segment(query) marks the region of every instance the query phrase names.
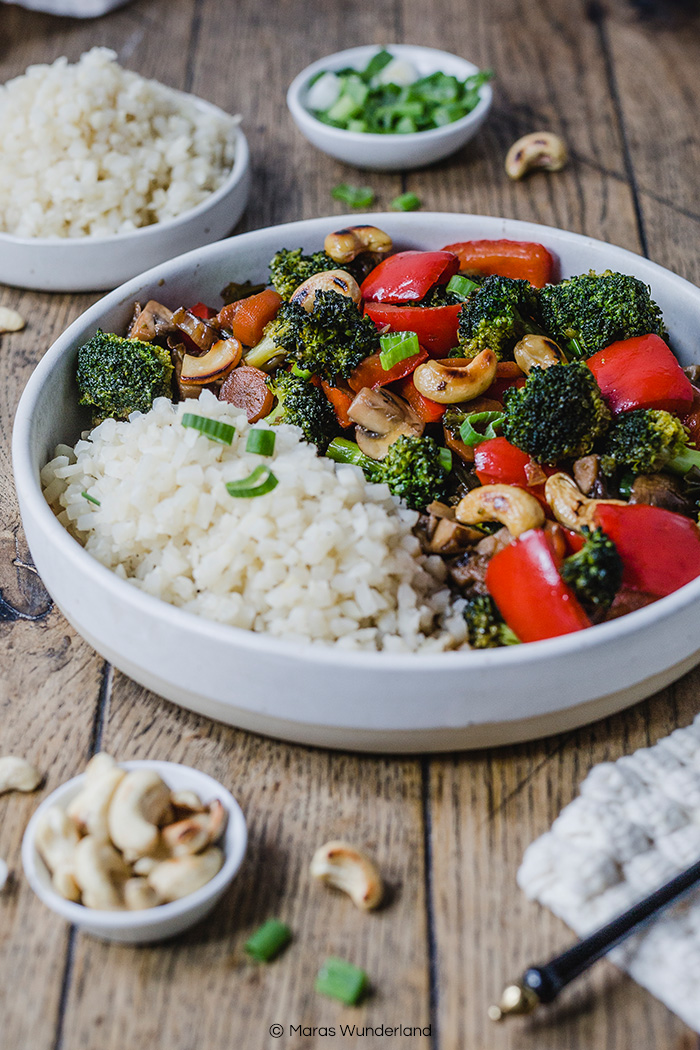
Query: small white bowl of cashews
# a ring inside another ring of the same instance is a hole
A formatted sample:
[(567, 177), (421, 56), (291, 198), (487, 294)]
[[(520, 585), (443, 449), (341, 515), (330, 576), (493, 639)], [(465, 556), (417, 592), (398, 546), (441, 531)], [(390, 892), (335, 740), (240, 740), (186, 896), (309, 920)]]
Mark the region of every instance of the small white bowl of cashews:
[(63, 784), (42, 802), (27, 826), (22, 845), (22, 865), (32, 889), (47, 906), (80, 929), (100, 939), (131, 943), (143, 943), (172, 937), (204, 918), (217, 904), (238, 871), (246, 851), (247, 835), (245, 819), (236, 799), (218, 782), (202, 772), (183, 765), (157, 761), (130, 761), (118, 763), (104, 752), (92, 757), (84, 773)]

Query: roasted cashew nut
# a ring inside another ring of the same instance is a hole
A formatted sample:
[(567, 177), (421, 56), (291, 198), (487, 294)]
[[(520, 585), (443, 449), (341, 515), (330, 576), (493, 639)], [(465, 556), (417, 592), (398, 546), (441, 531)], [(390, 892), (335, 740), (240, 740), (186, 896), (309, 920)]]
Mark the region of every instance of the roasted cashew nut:
[(346, 842), (340, 840), (327, 842), (315, 852), (310, 865), (310, 872), (312, 876), (348, 894), (355, 905), (362, 910), (372, 910), (380, 904), (383, 894), (383, 887), (381, 877), (375, 865), (365, 854)]
[(528, 334), (517, 343), (514, 349), (514, 357), (516, 362), (526, 375), (534, 367), (548, 368), (552, 365), (566, 363), (565, 357), (557, 343), (548, 337), (534, 334)]
[(483, 349), (474, 359), (447, 358), (440, 360), (431, 359), (417, 366), (413, 374), (414, 383), (418, 391), (426, 397), (441, 404), (452, 404), (472, 400), (485, 392), (491, 385), (496, 375), (497, 361), (495, 353), (489, 349)]
[(51, 806), (42, 815), (38, 822), (34, 839), (37, 850), (50, 872), (54, 889), (63, 897), (76, 902), (80, 899), (80, 891), (73, 874), (74, 856), (80, 837), (76, 826), (65, 811), (58, 806)]
[(564, 472), (558, 472), (548, 478), (545, 487), (545, 498), (557, 520), (566, 527), (577, 532), (582, 532), (584, 527), (595, 528), (595, 511), (598, 505), (603, 503), (608, 504), (625, 505), (625, 501), (612, 499), (608, 500), (591, 499), (582, 493), (572, 478)]
[(342, 264), (347, 264), (364, 252), (370, 252), (379, 255), (388, 254), (392, 249), (393, 245), (391, 237), (379, 228), (369, 225), (359, 225), (339, 230), (327, 235), (324, 242), (324, 251), (335, 261)]
[(148, 882), (162, 901), (174, 901), (194, 892), (210, 881), (222, 867), (224, 859), (222, 851), (218, 847), (212, 846), (202, 853), (172, 858), (157, 864), (147, 876)]
[(516, 180), (521, 178), (530, 171), (535, 170), (558, 171), (563, 168), (568, 158), (566, 146), (560, 137), (550, 132), (536, 132), (524, 136), (515, 142), (510, 148), (506, 157), (505, 168), (506, 172), (510, 178)]
[(158, 842), (160, 834), (159, 825), (167, 822), (172, 813), (169, 788), (155, 771), (150, 769), (139, 769), (128, 772), (121, 781), (113, 795), (108, 812), (109, 837), (129, 861), (153, 852)]
[(128, 910), (145, 910), (159, 905), (162, 901), (155, 889), (149, 884), (146, 878), (140, 877), (132, 877), (125, 882), (123, 888), (124, 903)]
[(123, 886), (131, 876), (130, 868), (118, 851), (108, 842), (100, 841), (91, 836), (86, 836), (79, 841), (74, 854), (74, 873), (75, 879), (82, 893), (82, 903), (87, 907), (99, 909), (116, 910), (124, 908)]
[(125, 776), (125, 771), (121, 769), (110, 755), (102, 752), (95, 755), (88, 763), (85, 770), (84, 786), (80, 793), (73, 799), (67, 808), (67, 814), (74, 822), (81, 833), (91, 835), (98, 839), (107, 840), (109, 836), (107, 813), (115, 790)]
[(217, 841), (223, 833), (227, 820), (227, 812), (220, 800), (214, 800), (205, 812), (194, 814), (187, 818), (161, 828), (162, 843), (173, 857), (183, 856), (200, 852), (207, 846)]
[(482, 522), (497, 521), (505, 526), (514, 538), (529, 529), (541, 527), (545, 520), (543, 508), (535, 497), (521, 488), (503, 484), (481, 486), (472, 490), (460, 500), (455, 509), (456, 519), (463, 524), (476, 524)]
[(0, 757), (0, 794), (5, 792), (14, 791), (31, 792), (38, 786), (42, 778), (40, 773), (24, 758), (9, 755)]
[(339, 269), (314, 274), (298, 286), (291, 297), (291, 302), (303, 307), (306, 312), (312, 312), (314, 305), (316, 293), (320, 291), (332, 291), (352, 299), (355, 304), (359, 304), (361, 297), (360, 289), (354, 278), (344, 270)]

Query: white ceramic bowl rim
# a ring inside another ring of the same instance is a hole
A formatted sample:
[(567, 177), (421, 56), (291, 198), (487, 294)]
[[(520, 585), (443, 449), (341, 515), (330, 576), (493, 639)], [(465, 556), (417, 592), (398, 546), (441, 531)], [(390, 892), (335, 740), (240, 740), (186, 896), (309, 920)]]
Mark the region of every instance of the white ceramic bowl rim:
[[(287, 94), (287, 104), (296, 116), (308, 120), (321, 127), (330, 139), (347, 142), (380, 143), (396, 140), (409, 145), (413, 143), (424, 143), (440, 139), (481, 119), (482, 114), (490, 107), (492, 99), (492, 88), (487, 82), (479, 90), (479, 102), (469, 113), (455, 121), (440, 127), (406, 134), (389, 133), (357, 132), (334, 127), (319, 120), (301, 99), (311, 78), (317, 73), (353, 65), (355, 61), (359, 62), (382, 49), (381, 45), (364, 45), (329, 55), (312, 63), (298, 74), (290, 84)], [(437, 72), (440, 68), (438, 60), (458, 61), (463, 67), (465, 78), (481, 71), (474, 63), (457, 55), (437, 49), (416, 45), (388, 44), (384, 47), (394, 55), (408, 59), (418, 54), (435, 61)]]
[[(183, 898), (154, 907), (135, 911), (93, 909), (61, 897), (48, 882), (41, 881), (35, 871), (41, 867), (47, 870), (34, 842), (38, 821), (45, 811), (53, 805), (63, 806), (62, 800), (73, 796), (84, 780), (84, 773), (72, 778), (61, 785), (42, 801), (28, 823), (22, 842), (22, 860), (25, 873), (34, 892), (44, 901), (51, 901), (51, 906), (75, 926), (96, 925), (113, 930), (127, 926), (133, 929), (150, 926), (156, 922), (166, 924), (170, 919), (182, 916), (185, 911), (193, 910), (227, 886), (241, 865), (247, 848), (247, 834), (245, 818), (239, 804), (227, 789), (210, 775), (178, 763), (150, 760), (134, 760), (117, 763), (127, 771), (139, 769), (156, 769), (172, 789), (176, 787), (177, 775), (180, 770), (194, 771), (211, 784), (212, 797), (218, 797), (227, 809), (228, 817), (227, 829), (221, 844), (225, 854), (223, 866), (212, 879), (199, 889)], [(226, 834), (230, 828), (232, 843), (226, 841)]]
[(131, 239), (137, 240), (175, 229), (209, 210), (228, 194), (245, 178), (250, 160), (250, 150), (245, 136), (235, 117), (206, 100), (184, 92), (176, 91), (202, 110), (209, 110), (234, 122), (236, 141), (233, 165), (224, 182), (195, 206), (171, 218), (127, 231), (105, 236), (62, 237), (58, 236), (42, 237), (24, 237), (0, 231), (0, 244), (29, 247), (39, 250), (59, 245), (69, 250), (77, 251), (86, 247), (107, 247)]
[[(33, 471), (30, 448), (31, 421), (41, 388), (57, 361), (74, 343), (76, 334), (93, 322), (96, 327), (103, 313), (111, 307), (130, 301), (146, 282), (155, 283), (189, 262), (193, 270), (208, 254), (220, 252), (223, 243), (230, 246), (234, 255), (237, 247), (254, 240), (262, 231), (253, 231), (193, 251), (139, 275), (99, 300), (64, 332), (42, 358), (28, 382), (16, 414), (13, 442), (14, 469), (23, 477), (26, 506), (50, 538), (57, 558), (66, 558), (106, 593), (135, 609), (147, 610), (164, 622), (188, 632), (190, 637), (207, 636), (224, 644), (233, 641), (263, 655), (273, 651), (295, 662), (325, 664), (337, 668), (362, 668), (389, 673), (407, 668), (440, 671), (448, 662), (466, 671), (485, 671), (496, 666), (520, 667), (583, 649), (595, 649), (601, 637), (622, 639), (643, 627), (673, 617), (677, 611), (700, 600), (700, 578), (648, 606), (607, 623), (552, 639), (493, 650), (468, 650), (433, 653), (400, 653), (341, 650), (333, 646), (303, 645), (211, 621), (171, 605), (134, 587), (100, 564), (60, 524), (44, 499), (38, 474)], [(279, 244), (292, 244), (318, 231), (319, 244), (330, 227), (363, 223), (381, 226), (387, 219), (386, 213), (364, 213), (303, 220), (266, 229), (279, 234)], [(559, 237), (566, 232), (567, 241), (583, 247), (606, 249), (604, 241), (520, 220), (491, 220), (504, 226), (503, 236), (548, 244), (548, 234)], [(645, 272), (668, 276), (669, 270), (615, 245), (615, 251), (629, 260), (631, 274), (643, 260)], [(417, 215), (423, 222), (444, 218), (446, 213), (392, 214), (391, 223), (408, 233)], [(454, 213), (456, 229), (484, 219), (480, 216)], [(683, 283), (697, 297), (698, 289), (675, 274), (674, 281)]]

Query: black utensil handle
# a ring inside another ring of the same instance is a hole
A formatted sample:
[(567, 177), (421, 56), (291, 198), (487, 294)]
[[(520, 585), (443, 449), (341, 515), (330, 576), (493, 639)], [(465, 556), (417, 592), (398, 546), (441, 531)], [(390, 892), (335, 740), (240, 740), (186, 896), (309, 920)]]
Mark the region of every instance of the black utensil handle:
[(636, 927), (653, 918), (661, 910), (700, 883), (700, 860), (630, 909), (544, 965), (529, 968), (523, 976), (523, 984), (532, 990), (543, 1003), (551, 1002), (565, 986), (634, 931)]

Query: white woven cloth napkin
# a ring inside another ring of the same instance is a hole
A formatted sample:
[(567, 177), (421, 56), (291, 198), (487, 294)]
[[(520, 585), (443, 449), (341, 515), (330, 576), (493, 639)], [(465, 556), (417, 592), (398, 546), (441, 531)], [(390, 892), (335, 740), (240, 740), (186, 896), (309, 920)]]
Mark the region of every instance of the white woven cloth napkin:
[[(700, 859), (700, 714), (690, 726), (677, 730), (653, 746), (593, 768), (581, 785), (580, 795), (562, 811), (550, 830), (527, 848), (517, 879), (527, 896), (548, 907), (582, 937), (615, 917)], [(694, 1030), (700, 1033), (700, 890), (692, 892), (611, 953), (608, 957), (658, 998)]]

